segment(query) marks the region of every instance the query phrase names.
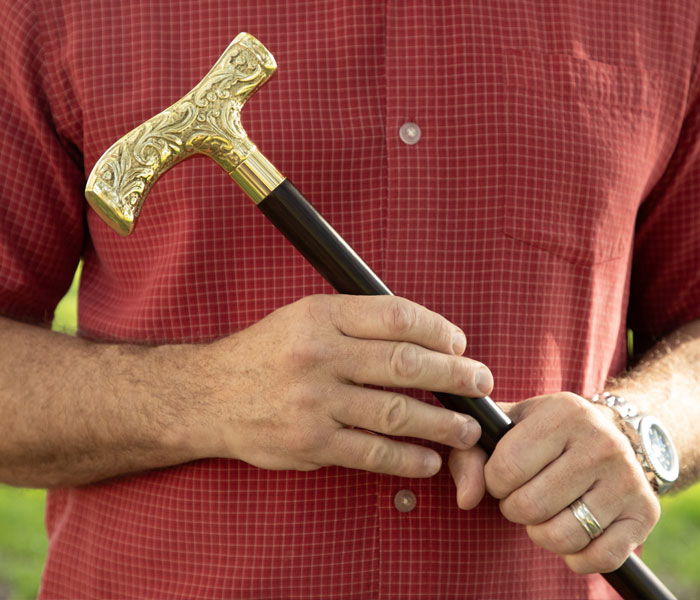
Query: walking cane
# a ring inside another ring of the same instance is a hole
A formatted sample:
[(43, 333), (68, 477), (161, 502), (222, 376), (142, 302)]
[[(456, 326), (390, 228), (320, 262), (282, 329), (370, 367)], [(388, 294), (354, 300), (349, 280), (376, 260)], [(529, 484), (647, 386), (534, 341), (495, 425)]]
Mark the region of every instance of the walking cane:
[[(338, 292), (359, 295), (392, 295), (391, 290), (385, 284), (299, 192), (257, 149), (241, 126), (240, 115), (243, 104), (276, 70), (274, 56), (250, 34), (242, 33), (237, 36), (205, 77), (182, 99), (127, 134), (110, 147), (96, 163), (88, 179), (85, 195), (92, 207), (119, 234), (128, 235), (133, 229), (146, 196), (160, 175), (181, 161), (197, 153), (209, 156), (233, 178), (266, 216)], [(474, 417), (483, 428), (479, 444), (489, 454), (514, 423), (489, 397), (471, 398), (445, 393), (433, 393), (446, 408)], [(674, 596), (638, 557), (632, 553), (618, 570), (603, 575), (625, 600), (675, 600)]]

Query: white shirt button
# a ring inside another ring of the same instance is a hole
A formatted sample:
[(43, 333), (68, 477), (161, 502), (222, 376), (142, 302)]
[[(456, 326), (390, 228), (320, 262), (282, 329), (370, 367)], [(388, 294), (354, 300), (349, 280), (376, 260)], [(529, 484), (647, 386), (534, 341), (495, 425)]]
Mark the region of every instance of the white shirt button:
[(413, 145), (417, 143), (420, 139), (422, 134), (420, 127), (416, 123), (412, 122), (405, 122), (399, 129), (399, 137), (405, 144), (409, 145)]
[(415, 493), (408, 489), (402, 489), (395, 494), (394, 499), (394, 507), (400, 512), (410, 512), (416, 507), (417, 501)]

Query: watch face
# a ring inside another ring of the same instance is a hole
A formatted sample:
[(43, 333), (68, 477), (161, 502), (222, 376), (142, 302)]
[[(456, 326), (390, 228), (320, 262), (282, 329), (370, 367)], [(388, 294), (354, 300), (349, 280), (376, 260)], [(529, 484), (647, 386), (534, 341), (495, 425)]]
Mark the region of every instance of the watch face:
[(651, 466), (656, 474), (662, 479), (667, 482), (673, 482), (678, 478), (679, 470), (679, 461), (674, 447), (669, 436), (659, 421), (655, 417), (645, 416), (640, 423), (640, 433), (643, 449)]

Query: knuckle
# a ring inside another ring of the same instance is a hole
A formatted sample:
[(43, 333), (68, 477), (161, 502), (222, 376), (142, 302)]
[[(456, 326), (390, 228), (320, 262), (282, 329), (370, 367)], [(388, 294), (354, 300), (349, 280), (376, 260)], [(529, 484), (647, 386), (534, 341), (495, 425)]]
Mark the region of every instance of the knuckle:
[(454, 335), (455, 330), (453, 325), (445, 318), (435, 313), (431, 313), (425, 318), (427, 331), (431, 341), (437, 348), (443, 348), (452, 354)]
[(367, 449), (363, 461), (367, 470), (373, 472), (382, 472), (388, 470), (392, 462), (392, 452), (388, 445), (381, 443), (377, 440), (372, 440)]
[(415, 326), (418, 317), (416, 307), (409, 303), (398, 298), (392, 298), (387, 304), (382, 315), (384, 325), (389, 333), (393, 336), (400, 338), (405, 337)]
[(331, 355), (331, 350), (327, 343), (321, 340), (309, 337), (297, 339), (292, 346), (288, 358), (293, 369), (306, 369), (328, 360)]
[(582, 575), (601, 572), (594, 568), (585, 557), (576, 555), (572, 556), (570, 555), (565, 557), (565, 561), (569, 567), (574, 573)]
[(546, 518), (546, 511), (540, 500), (526, 488), (521, 488), (509, 496), (503, 503), (509, 505), (509, 512), (516, 522), (529, 525), (535, 525), (543, 522)]
[(325, 296), (321, 296), (325, 305), (320, 309), (326, 311), (322, 314), (336, 331), (343, 331), (343, 324), (348, 318), (348, 314), (354, 313), (358, 298), (353, 296), (335, 295), (329, 297)]
[(589, 551), (586, 552), (588, 560), (587, 561), (589, 568), (587, 572), (592, 572), (603, 573), (612, 571), (618, 568), (623, 563), (627, 556), (626, 548), (611, 547), (603, 544), (592, 544)]
[(619, 497), (627, 499), (627, 502), (640, 502), (645, 505), (646, 503), (645, 496), (647, 492), (651, 494), (651, 487), (645, 477), (640, 465), (630, 465), (630, 468), (621, 473), (618, 473), (615, 479), (615, 483), (616, 491)]
[(464, 441), (461, 438), (463, 433), (465, 424), (465, 417), (457, 413), (450, 411), (444, 411), (447, 413), (440, 413), (445, 417), (438, 420), (434, 427), (435, 434), (439, 439), (448, 441), (454, 439), (455, 435), (460, 436), (460, 442)]
[(298, 302), (302, 304), (306, 311), (306, 314), (313, 322), (318, 323), (326, 322), (329, 318), (330, 304), (328, 297), (320, 294), (316, 294), (301, 298)]
[(489, 461), (485, 465), (484, 473), (489, 490), (489, 492), (497, 498), (504, 498), (507, 494), (507, 490), (513, 489), (517, 483), (523, 479), (524, 473), (521, 467), (512, 459), (510, 455), (506, 457), (501, 453), (494, 453)]
[(319, 451), (323, 450), (328, 445), (328, 438), (327, 433), (316, 427), (310, 427), (302, 430), (292, 437), (290, 445), (290, 450), (297, 454), (302, 456), (306, 455), (313, 456), (317, 455)]
[(589, 568), (587, 567), (587, 563), (580, 557), (575, 555), (570, 557), (570, 555), (564, 557), (565, 562), (571, 571), (577, 574), (582, 574), (580, 575), (588, 574), (594, 572)]
[(394, 345), (389, 358), (391, 373), (401, 379), (410, 379), (416, 376), (420, 371), (421, 363), (418, 351), (416, 347), (409, 343), (403, 342)]
[(590, 402), (581, 397), (571, 392), (561, 392), (558, 396), (558, 403), (560, 408), (566, 415), (567, 419), (587, 419), (591, 413), (591, 407)]
[(561, 555), (572, 554), (582, 549), (585, 544), (582, 544), (580, 538), (567, 529), (562, 527), (548, 526), (543, 528), (538, 534), (538, 539), (542, 547), (553, 552)]
[(320, 398), (314, 386), (308, 384), (298, 383), (288, 387), (288, 400), (291, 406), (291, 411), (298, 416), (315, 412), (319, 409)]
[(453, 357), (446, 357), (449, 365), (449, 375), (453, 384), (462, 390), (467, 389), (473, 389), (478, 396), (482, 395), (476, 387), (476, 377), (479, 370), (486, 367), (481, 363), (459, 356)]
[(409, 414), (408, 399), (400, 394), (393, 394), (382, 408), (381, 423), (386, 433), (391, 434), (399, 434), (404, 430), (409, 418)]
[(637, 544), (643, 543), (660, 518), (661, 511), (659, 501), (651, 493), (649, 498), (647, 495), (636, 509), (634, 514), (632, 528), (632, 537)]
[(449, 376), (454, 383), (460, 386), (473, 382), (474, 379), (473, 370), (469, 365), (469, 361), (459, 357), (455, 357), (448, 361), (449, 367)]
[(612, 461), (621, 459), (626, 462), (630, 451), (630, 446), (629, 442), (621, 432), (613, 431), (607, 433), (602, 431), (595, 437), (596, 448), (596, 452), (600, 459), (604, 461)]
[(635, 546), (642, 544), (648, 536), (651, 530), (651, 523), (645, 518), (641, 516), (635, 518), (633, 523), (630, 527), (630, 532), (629, 539), (633, 542)]
[(646, 518), (646, 523), (649, 530), (646, 534), (658, 523), (661, 515), (661, 508), (659, 500), (653, 493), (648, 493), (646, 505), (641, 512)]

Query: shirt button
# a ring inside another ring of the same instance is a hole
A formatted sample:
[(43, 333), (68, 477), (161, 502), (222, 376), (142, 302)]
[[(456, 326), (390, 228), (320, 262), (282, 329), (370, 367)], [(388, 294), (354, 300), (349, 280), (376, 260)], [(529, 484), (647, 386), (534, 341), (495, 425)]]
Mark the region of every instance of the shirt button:
[(420, 139), (422, 134), (420, 127), (416, 123), (412, 122), (405, 122), (399, 129), (399, 137), (405, 144), (409, 145), (413, 145), (417, 143)]
[(395, 494), (394, 499), (394, 505), (397, 510), (404, 513), (412, 511), (416, 507), (417, 499), (413, 491), (406, 489), (402, 489)]

